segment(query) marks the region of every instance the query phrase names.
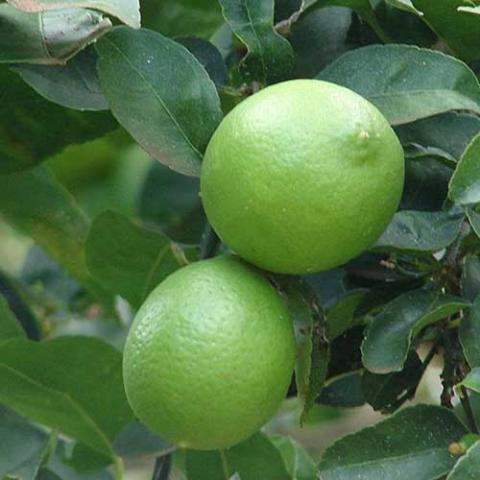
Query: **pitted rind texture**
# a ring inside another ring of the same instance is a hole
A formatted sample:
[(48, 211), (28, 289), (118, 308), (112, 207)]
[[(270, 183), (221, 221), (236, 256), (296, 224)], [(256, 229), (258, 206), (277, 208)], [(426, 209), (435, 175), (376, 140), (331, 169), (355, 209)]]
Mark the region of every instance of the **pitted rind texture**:
[(384, 117), (372, 104), (348, 89), (329, 83), (316, 80), (293, 80), (268, 87), (244, 101), (227, 115), (213, 136), (207, 149), (202, 168), (201, 185), (202, 199), (209, 221), (223, 241), (241, 256), (256, 265), (273, 272), (299, 274), (328, 270), (346, 262), (372, 245), (386, 228), (398, 206), (404, 183), (404, 155), (398, 138)]
[(273, 287), (258, 273), (238, 259), (227, 257), (218, 258), (195, 263), (174, 273), (154, 290), (139, 311), (128, 336), (124, 356), (124, 379), (127, 396), (134, 411), (141, 421), (161, 436), (182, 447), (198, 449), (216, 449), (229, 447), (247, 438), (260, 428), (275, 412), (285, 395), (292, 377), (295, 354), (295, 344), (292, 324), (283, 301)]

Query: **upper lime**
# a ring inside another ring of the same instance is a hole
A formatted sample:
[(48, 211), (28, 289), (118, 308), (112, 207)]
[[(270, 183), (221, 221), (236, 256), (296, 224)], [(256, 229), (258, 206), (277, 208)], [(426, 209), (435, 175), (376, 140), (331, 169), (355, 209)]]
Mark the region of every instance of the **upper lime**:
[(194, 263), (172, 274), (152, 292), (138, 312), (128, 337), (124, 355), (124, 379), (127, 396), (136, 415), (149, 427), (163, 437), (183, 447), (198, 449), (218, 449), (228, 447), (250, 436), (274, 414), (285, 394), (292, 377), (295, 355), (295, 344), (292, 324), (283, 301), (273, 287), (258, 273), (238, 259), (226, 257), (218, 257), (212, 260)]
[(210, 223), (224, 242), (248, 261), (270, 271), (297, 274), (327, 270), (348, 261), (369, 247), (383, 232), (397, 208), (403, 187), (404, 175), (403, 150), (394, 132), (378, 109), (356, 93), (337, 85), (315, 80), (293, 80), (269, 87), (250, 97), (232, 110), (222, 122), (209, 143), (202, 168), (201, 187), (203, 203)]

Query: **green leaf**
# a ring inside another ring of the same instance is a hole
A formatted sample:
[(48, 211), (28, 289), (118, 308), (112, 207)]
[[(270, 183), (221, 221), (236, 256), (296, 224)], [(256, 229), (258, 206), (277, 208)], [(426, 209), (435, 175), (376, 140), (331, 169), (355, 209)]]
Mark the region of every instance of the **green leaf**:
[(111, 21), (98, 12), (79, 8), (35, 13), (26, 13), (5, 3), (0, 5), (0, 63), (23, 63), (62, 64), (90, 43), (97, 39), (112, 27)]
[(203, 451), (187, 450), (186, 463), (186, 471), (189, 480), (228, 480), (237, 473), (241, 480), (291, 480), (286, 470), (281, 454), (268, 438), (263, 433), (257, 433), (249, 439), (227, 450), (217, 451)]
[(88, 219), (65, 188), (57, 182), (49, 170), (42, 167), (38, 167), (29, 171), (7, 175), (0, 175), (0, 210), (10, 223), (21, 229), (30, 236), (64, 266), (85, 286), (100, 297), (104, 297), (105, 292), (91, 276), (87, 269), (85, 261), (84, 245), (89, 227)]
[(4, 297), (0, 293), (0, 342), (6, 340), (10, 338), (21, 337), (25, 337), (25, 332), (17, 320)]
[(156, 161), (148, 173), (141, 192), (139, 202), (139, 214), (143, 220), (159, 227), (168, 237), (180, 242), (190, 244), (199, 244), (206, 220), (199, 196), (200, 183), (198, 178), (181, 175), (165, 167)]
[(0, 443), (0, 478), (4, 478), (6, 475), (25, 480), (35, 480), (38, 471), (51, 447), (51, 439), (49, 435), (25, 420), (5, 408), (0, 406), (0, 437), (2, 440)]
[(466, 298), (473, 302), (480, 293), (480, 257), (469, 255), (465, 257), (462, 271), (461, 282), (461, 287), (462, 295)]
[(402, 250), (416, 252), (433, 252), (438, 251), (448, 246), (455, 241), (460, 231), (462, 223), (464, 219), (464, 213), (456, 210), (447, 212), (442, 211), (436, 212), (406, 211), (407, 210), (396, 213), (392, 221), (374, 247), (379, 250)]
[(79, 53), (64, 66), (20, 65), (13, 69), (21, 75), (22, 79), (41, 95), (51, 102), (70, 108), (80, 110), (90, 110), (95, 111), (108, 109), (108, 104), (100, 88), (96, 67), (97, 57), (94, 48), (90, 47)]
[(477, 393), (480, 393), (480, 367), (474, 367), (458, 385), (463, 386)]
[(331, 341), (343, 333), (354, 325), (356, 310), (363, 300), (368, 290), (366, 289), (355, 289), (348, 292), (333, 305), (327, 312), (327, 338)]
[(112, 15), (131, 27), (136, 28), (140, 28), (140, 9), (139, 0), (6, 0), (15, 7), (26, 12), (40, 12), (52, 10), (59, 10), (69, 8), (87, 8), (100, 11), (107, 14)]
[(448, 112), (411, 123), (398, 126), (395, 130), (400, 139), (402, 144), (406, 150), (406, 157), (411, 156), (411, 152), (416, 150), (418, 154), (439, 156), (451, 163), (456, 163), (460, 158), (471, 141), (480, 130), (480, 117), (466, 113)]
[(382, 413), (392, 413), (398, 409), (404, 402), (413, 398), (417, 387), (423, 375), (423, 365), (416, 352), (411, 352), (406, 361), (402, 371), (383, 375), (376, 374), (366, 371), (363, 376), (363, 391), (367, 402), (377, 411), (382, 411)]
[(193, 54), (208, 73), (210, 77), (217, 87), (224, 85), (228, 82), (228, 72), (225, 63), (219, 50), (213, 44), (206, 40), (200, 38), (189, 36), (181, 36), (174, 39), (185, 47)]
[(316, 402), (324, 405), (328, 405), (333, 407), (350, 408), (361, 406), (365, 404), (365, 398), (362, 389), (362, 371), (353, 371), (332, 378), (327, 381), (321, 393)]
[(293, 66), (294, 57), (292, 48), (288, 41), (276, 32), (273, 25), (274, 15), (274, 0), (219, 0), (222, 7), (224, 17), (237, 37), (243, 42), (248, 49), (248, 53), (242, 62), (244, 73), (248, 81), (258, 81), (268, 84), (287, 79)]
[(146, 30), (133, 31), (125, 27), (119, 27), (101, 39), (96, 46), (99, 56), (98, 69), (102, 88), (110, 104), (112, 111), (119, 121), (145, 150), (155, 158), (175, 170), (186, 175), (198, 176), (203, 152), (213, 132), (222, 118), (219, 98), (214, 85), (205, 70), (189, 51), (177, 43), (157, 33)]
[(398, 372), (402, 370), (405, 363), (412, 340), (423, 328), (470, 306), (469, 302), (461, 298), (426, 290), (418, 289), (401, 295), (386, 305), (382, 311), (374, 317), (366, 333), (362, 346), (362, 360), (365, 367), (372, 373), (384, 374), (392, 372)]
[(472, 204), (480, 202), (480, 133), (472, 141), (467, 148), (464, 153), (451, 179), (449, 187), (449, 198), (453, 201), (460, 204)]
[(468, 449), (466, 455), (462, 456), (456, 464), (448, 476), (447, 480), (478, 480), (478, 473), (480, 470), (480, 442), (478, 442)]
[(117, 124), (109, 112), (80, 112), (68, 110), (43, 99), (32, 89), (24, 83), (20, 77), (4, 67), (0, 66), (0, 94), (2, 98), (0, 105), (0, 174), (10, 173), (31, 168), (64, 149), (67, 145), (82, 143), (99, 137), (115, 128)]
[(122, 375), (122, 358), (118, 351), (98, 339), (83, 337), (63, 337), (41, 343), (20, 339), (14, 339), (0, 344), (0, 402), (37, 422), (59, 430), (65, 434), (81, 441), (93, 449), (110, 457), (114, 457), (111, 441), (122, 427), (133, 420), (133, 415), (128, 405), (123, 388)]
[(399, 9), (408, 12), (413, 13), (421, 17), (422, 13), (415, 8), (412, 2), (412, 0), (386, 0), (386, 2)]
[(296, 441), (290, 437), (279, 435), (270, 436), (270, 439), (275, 446), (280, 452), (284, 461), (287, 470), (292, 480), (316, 480), (316, 465), (306, 450)]
[(467, 2), (463, 0), (442, 0), (440, 3), (433, 0), (411, 0), (414, 6), (422, 12), (422, 17), (427, 24), (431, 27), (455, 55), (460, 57), (467, 61), (471, 61), (480, 58), (480, 47), (478, 40), (480, 33), (480, 22), (474, 16), (464, 13), (458, 11), (458, 7), (464, 7)]
[(124, 297), (135, 307), (139, 307), (151, 291), (164, 279), (171, 273), (188, 263), (180, 246), (174, 244), (166, 237), (160, 233), (143, 227), (134, 223), (122, 215), (111, 211), (106, 211), (97, 217), (91, 227), (86, 244), (87, 264), (92, 275), (101, 282), (104, 287)]
[(478, 340), (480, 333), (480, 295), (476, 297), (476, 298), (468, 314), (463, 318), (459, 328), (459, 336), (465, 357), (471, 368), (480, 367), (480, 344)]
[(352, 89), (376, 105), (392, 125), (398, 125), (452, 110), (467, 110), (480, 114), (480, 84), (472, 71), (461, 61), (438, 52), (405, 45), (392, 45), (382, 46), (374, 45), (348, 52), (331, 64), (318, 75), (318, 79), (332, 82)]
[(295, 372), (295, 377), (298, 394), (303, 404), (303, 410), (301, 416), (301, 422), (305, 419), (323, 387), (328, 369), (329, 355), (328, 343), (324, 337), (325, 323), (325, 316), (315, 301), (310, 302), (311, 293), (300, 284), (290, 284), (285, 287), (288, 308), (294, 324), (297, 349)]
[(126, 458), (144, 456), (160, 456), (164, 455), (166, 451), (172, 448), (172, 445), (152, 432), (140, 422), (136, 421), (125, 426), (117, 435), (113, 444), (115, 452), (121, 457)]
[(380, 423), (343, 438), (338, 441), (325, 452), (319, 465), (319, 480), (372, 480), (410, 478), (417, 480), (436, 480), (447, 474), (457, 461), (457, 457), (449, 453), (448, 448), (451, 443), (463, 437), (467, 431), (451, 411), (438, 406), (419, 405), (404, 409)]
[(478, 212), (473, 208), (468, 208), (466, 211), (467, 217), (471, 226), (473, 230), (480, 239), (480, 213)]

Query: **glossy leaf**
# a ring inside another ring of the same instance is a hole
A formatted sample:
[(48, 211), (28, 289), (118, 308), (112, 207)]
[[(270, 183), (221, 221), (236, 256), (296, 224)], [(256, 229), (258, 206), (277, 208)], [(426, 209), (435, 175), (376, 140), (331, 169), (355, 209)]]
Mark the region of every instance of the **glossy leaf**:
[(6, 0), (11, 4), (20, 10), (27, 12), (39, 12), (53, 10), (59, 10), (69, 8), (89, 8), (94, 10), (98, 10), (102, 12), (116, 17), (129, 26), (135, 28), (140, 28), (140, 9), (139, 0)]
[(81, 441), (95, 450), (109, 456), (114, 456), (110, 442), (124, 425), (133, 420), (133, 415), (127, 403), (123, 387), (121, 368), (122, 357), (118, 351), (97, 339), (82, 337), (63, 337), (41, 343), (36, 343), (20, 339), (14, 339), (0, 344), (0, 401), (22, 414), (40, 423), (59, 430), (65, 434)]
[(219, 99), (214, 85), (203, 67), (186, 49), (177, 43), (157, 33), (146, 30), (134, 31), (124, 27), (119, 27), (101, 39), (96, 46), (99, 57), (98, 69), (102, 88), (109, 102), (113, 113), (119, 121), (148, 153), (174, 170), (187, 175), (198, 176), (203, 152), (213, 132), (222, 118)]
[(365, 404), (365, 398), (362, 389), (362, 371), (352, 371), (338, 376), (328, 380), (325, 385), (320, 395), (317, 399), (316, 402), (321, 404), (335, 407), (350, 408), (361, 406)]
[(362, 360), (365, 367), (372, 373), (384, 374), (392, 372), (398, 372), (402, 370), (405, 363), (412, 340), (423, 328), (465, 308), (469, 307), (470, 303), (463, 299), (427, 290), (414, 290), (401, 295), (388, 304), (384, 308), (378, 315), (374, 317), (366, 333), (362, 346)]
[(243, 60), (244, 73), (249, 81), (257, 80), (263, 83), (274, 83), (288, 78), (293, 65), (293, 50), (288, 41), (276, 32), (273, 25), (274, 13), (274, 0), (219, 0), (225, 19), (235, 34), (246, 46), (248, 50), (248, 54)]
[(376, 105), (393, 125), (405, 124), (416, 120), (452, 110), (468, 110), (480, 114), (480, 85), (478, 80), (470, 69), (459, 60), (437, 52), (412, 46), (398, 45), (379, 46), (375, 45), (348, 52), (331, 64), (318, 75), (318, 79), (332, 82), (352, 89)]
[(218, 86), (221, 86), (227, 83), (228, 79), (228, 72), (224, 61), (218, 49), (213, 44), (206, 40), (200, 38), (188, 36), (182, 36), (175, 39), (175, 40), (184, 46), (193, 54), (208, 73), (213, 82)]
[(454, 211), (448, 212), (441, 211), (437, 212), (405, 211), (396, 212), (392, 221), (374, 247), (380, 250), (401, 250), (421, 252), (434, 252), (442, 249), (448, 246), (455, 241), (460, 231), (464, 216), (463, 212)]
[(383, 375), (376, 374), (366, 371), (363, 376), (363, 391), (367, 402), (372, 406), (374, 410), (378, 410), (384, 413), (392, 413), (398, 409), (404, 403), (412, 398), (421, 379), (423, 374), (423, 366), (416, 352), (411, 352), (406, 361), (402, 371)]
[(472, 255), (465, 256), (462, 272), (461, 281), (461, 287), (462, 295), (466, 298), (473, 302), (480, 293), (480, 257)]
[(477, 393), (480, 393), (480, 367), (476, 367), (472, 369), (460, 383), (459, 385), (463, 386)]
[(25, 13), (4, 2), (0, 7), (0, 63), (28, 63), (51, 64), (62, 64), (90, 43), (97, 39), (112, 27), (112, 23), (99, 12), (78, 8), (37, 13)]
[(280, 435), (270, 436), (270, 439), (281, 454), (288, 472), (292, 480), (316, 480), (316, 465), (306, 450), (296, 441), (290, 437)]
[(368, 291), (367, 289), (357, 289), (350, 291), (337, 301), (327, 312), (327, 337), (332, 340), (354, 325), (356, 311)]
[(478, 473), (480, 470), (480, 442), (478, 442), (468, 449), (466, 454), (460, 458), (448, 476), (446, 480), (476, 480), (478, 477)]
[(449, 187), (449, 196), (452, 201), (461, 204), (472, 204), (480, 202), (480, 134), (474, 138), (465, 151), (452, 177)]
[(414, 478), (418, 480), (436, 480), (447, 474), (456, 463), (457, 457), (449, 453), (448, 448), (452, 442), (460, 440), (467, 431), (451, 411), (437, 406), (418, 405), (414, 407), (404, 409), (384, 421), (338, 440), (325, 452), (319, 465), (319, 480), (370, 480)]
[(0, 293), (0, 342), (11, 338), (20, 337), (25, 337), (25, 332), (17, 320), (4, 297)]
[(25, 84), (19, 76), (0, 65), (0, 94), (2, 98), (0, 105), (0, 174), (11, 173), (31, 168), (64, 149), (68, 145), (82, 143), (100, 137), (115, 128), (117, 124), (109, 112), (80, 112), (68, 110), (43, 99), (31, 88)]
[(41, 167), (24, 172), (8, 175), (0, 175), (0, 210), (10, 223), (21, 229), (30, 236), (64, 266), (85, 286), (100, 296), (104, 294), (103, 290), (91, 276), (86, 267), (84, 252), (84, 242), (86, 238), (89, 226), (88, 219), (65, 188), (58, 183), (48, 169)]
[(461, 157), (471, 141), (480, 130), (480, 117), (466, 113), (448, 112), (404, 125), (400, 125), (395, 129), (406, 151), (406, 156), (412, 156), (412, 152), (419, 156), (431, 155), (440, 157), (451, 163), (456, 163)]
[(20, 65), (13, 69), (20, 74), (24, 81), (41, 95), (51, 102), (73, 109), (95, 111), (108, 109), (108, 104), (100, 88), (96, 67), (97, 57), (95, 51), (92, 46), (79, 53), (64, 66)]
[(466, 211), (467, 217), (471, 226), (473, 230), (480, 239), (480, 213), (478, 212), (473, 208), (468, 208)]
[(200, 183), (198, 178), (185, 176), (169, 169), (156, 161), (151, 167), (147, 175), (140, 194), (139, 205), (139, 213), (142, 219), (147, 222), (159, 227), (167, 236), (173, 240), (189, 244), (199, 244), (206, 220), (199, 195)]
[(51, 447), (51, 440), (49, 435), (4, 407), (0, 407), (0, 437), (2, 440), (0, 443), (0, 479), (7, 476), (24, 480), (32, 480), (36, 479), (38, 471), (46, 455)]
[(480, 344), (478, 340), (480, 333), (480, 296), (477, 296), (468, 314), (463, 318), (459, 328), (459, 335), (465, 357), (471, 368), (480, 367)]
[(433, 0), (411, 0), (413, 5), (422, 12), (422, 17), (429, 25), (447, 45), (454, 54), (468, 61), (471, 61), (480, 58), (480, 46), (478, 43), (478, 38), (480, 34), (480, 23), (476, 17), (472, 15), (458, 11), (459, 7), (465, 7), (467, 2), (463, 0), (443, 0), (440, 2)]
[(283, 461), (281, 454), (268, 438), (263, 433), (257, 433), (249, 439), (227, 450), (215, 451), (203, 451), (187, 450), (186, 465), (186, 471), (189, 480), (227, 480), (236, 473), (243, 480), (291, 480)]
[(160, 233), (143, 227), (134, 223), (122, 215), (108, 210), (96, 218), (90, 230), (86, 244), (87, 265), (94, 278), (98, 279), (104, 287), (124, 297), (135, 307), (139, 307), (148, 295), (163, 279), (188, 262), (180, 246), (174, 244), (166, 237)]

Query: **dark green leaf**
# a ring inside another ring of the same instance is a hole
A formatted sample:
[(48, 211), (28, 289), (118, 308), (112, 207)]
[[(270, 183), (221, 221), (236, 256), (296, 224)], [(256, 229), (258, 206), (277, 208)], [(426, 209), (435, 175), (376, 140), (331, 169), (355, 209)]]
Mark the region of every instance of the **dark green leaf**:
[(423, 366), (416, 352), (411, 352), (406, 361), (403, 370), (399, 372), (382, 375), (376, 374), (366, 371), (363, 376), (363, 391), (367, 402), (372, 406), (374, 410), (379, 410), (385, 413), (392, 413), (398, 409), (404, 402), (413, 398), (414, 394), (423, 374)]
[(412, 3), (412, 0), (386, 0), (386, 2), (399, 9), (408, 12), (413, 13), (419, 16), (421, 16), (421, 12), (420, 12), (416, 9), (415, 8)]
[(123, 22), (133, 28), (140, 28), (140, 8), (138, 0), (110, 0), (107, 2), (103, 0), (12, 0), (6, 0), (17, 8), (26, 12), (39, 12), (43, 11), (82, 7), (100, 11), (118, 18)]
[(477, 393), (480, 393), (480, 367), (475, 367), (469, 372), (465, 378), (461, 381), (459, 385), (463, 386)]
[(7, 302), (4, 297), (0, 293), (0, 342), (10, 338), (19, 337), (25, 337), (25, 333), (15, 316), (11, 310)]
[(236, 472), (242, 480), (291, 480), (286, 470), (281, 454), (264, 434), (258, 433), (249, 439), (227, 450), (217, 451), (197, 451), (187, 450), (186, 467), (187, 475), (189, 480), (229, 480)]
[(392, 125), (398, 125), (452, 110), (468, 110), (480, 114), (480, 84), (471, 70), (459, 60), (434, 51), (405, 45), (389, 45), (387, 46), (368, 46), (345, 54), (331, 64), (317, 76), (318, 79), (332, 82), (352, 89), (376, 105)]
[(171, 444), (159, 437), (138, 421), (129, 424), (120, 431), (116, 437), (113, 445), (116, 453), (120, 456), (125, 458), (141, 456), (161, 456), (166, 450), (171, 448)]
[(90, 230), (86, 244), (87, 263), (92, 275), (100, 281), (106, 288), (124, 297), (135, 307), (139, 307), (151, 291), (165, 278), (174, 271), (188, 263), (181, 247), (173, 243), (166, 237), (160, 233), (143, 227), (134, 223), (122, 215), (108, 210), (96, 218)]
[(436, 212), (406, 211), (401, 211), (396, 213), (392, 221), (383, 234), (380, 239), (376, 242), (375, 247), (380, 250), (400, 250), (422, 252), (434, 252), (442, 249), (453, 243), (459, 234), (464, 217), (464, 213), (456, 210), (447, 212), (442, 211)]
[(0, 210), (11, 223), (24, 231), (30, 236), (64, 266), (85, 286), (102, 297), (105, 293), (92, 278), (86, 267), (84, 255), (84, 242), (88, 233), (89, 223), (85, 214), (80, 209), (71, 195), (54, 178), (51, 172), (41, 166), (27, 171), (8, 175), (0, 175)]
[(478, 212), (473, 208), (468, 208), (466, 212), (469, 222), (473, 230), (480, 239), (480, 213)]
[(414, 290), (401, 295), (387, 305), (378, 315), (374, 317), (366, 333), (362, 346), (362, 358), (364, 366), (372, 373), (384, 374), (392, 372), (398, 372), (402, 370), (405, 363), (412, 340), (423, 328), (470, 306), (467, 300), (427, 290)]
[(100, 88), (96, 67), (97, 56), (93, 47), (86, 49), (79, 53), (64, 66), (24, 65), (20, 65), (14, 68), (29, 85), (49, 101), (69, 108), (81, 110), (108, 110), (108, 104)]
[(39, 429), (5, 408), (0, 406), (0, 437), (2, 440), (0, 443), (0, 478), (4, 478), (7, 475), (24, 480), (34, 480), (41, 465), (44, 460), (46, 455), (51, 447), (51, 440), (49, 435)]
[(246, 46), (248, 50), (248, 54), (243, 60), (244, 74), (249, 81), (257, 80), (263, 83), (274, 83), (288, 78), (293, 65), (293, 50), (288, 41), (276, 32), (273, 25), (274, 13), (274, 0), (219, 0), (223, 10), (223, 15), (235, 34)]
[(451, 179), (449, 187), (449, 198), (453, 201), (460, 204), (472, 204), (480, 202), (480, 134), (474, 138), (465, 151)]
[(471, 368), (480, 367), (480, 343), (478, 340), (480, 333), (480, 296), (477, 296), (468, 314), (463, 318), (459, 328), (459, 333), (460, 339), (466, 359)]
[(413, 153), (419, 156), (432, 155), (439, 156), (449, 162), (456, 163), (461, 157), (470, 142), (480, 129), (480, 118), (474, 115), (466, 113), (448, 112), (411, 123), (399, 126), (395, 130), (400, 139), (402, 144), (406, 150), (407, 157)]
[(457, 461), (456, 457), (449, 453), (448, 448), (452, 442), (457, 441), (465, 435), (466, 429), (450, 410), (435, 406), (420, 405), (404, 409), (387, 419), (375, 425), (343, 438), (338, 441), (325, 452), (319, 465), (319, 480), (372, 480), (413, 478), (417, 480), (436, 480), (447, 474)]
[(116, 122), (109, 112), (80, 112), (68, 110), (43, 99), (32, 89), (24, 83), (20, 77), (4, 67), (0, 67), (0, 93), (2, 101), (0, 105), (0, 174), (10, 173), (31, 168), (64, 149), (67, 145), (82, 143), (102, 136), (117, 126)]
[(202, 65), (208, 73), (213, 82), (218, 86), (221, 86), (227, 83), (228, 79), (228, 72), (224, 61), (218, 49), (210, 42), (200, 38), (187, 36), (180, 37), (177, 37), (175, 40), (180, 43), (192, 53)]
[(448, 195), (448, 185), (453, 169), (441, 162), (438, 158), (429, 157), (414, 159), (407, 159), (405, 166), (405, 180), (404, 189), (400, 206), (400, 210), (437, 211), (441, 210)]
[(177, 43), (157, 33), (146, 30), (135, 31), (120, 26), (101, 39), (96, 46), (99, 57), (98, 69), (102, 88), (110, 104), (112, 111), (119, 121), (148, 153), (158, 160), (175, 170), (188, 175), (199, 175), (202, 154), (213, 132), (222, 118), (219, 99), (214, 85), (203, 67), (186, 49)]
[(316, 465), (306, 450), (297, 442), (293, 439), (286, 436), (277, 435), (269, 437), (275, 446), (280, 452), (284, 461), (287, 470), (290, 475), (292, 480), (316, 480)]
[(73, 56), (91, 42), (99, 37), (111, 28), (112, 23), (100, 13), (90, 10), (76, 8), (38, 13), (25, 13), (5, 3), (0, 5), (0, 63), (24, 63), (61, 64)]
[(480, 469), (480, 442), (478, 442), (470, 448), (464, 456), (460, 458), (448, 476), (446, 480), (477, 480)]
[(461, 283), (462, 295), (466, 298), (473, 302), (480, 293), (480, 258), (476, 256), (470, 255), (464, 258), (464, 263), (462, 272)]
[(355, 290), (351, 290), (336, 302), (327, 312), (327, 339), (332, 340), (354, 325), (356, 311), (368, 291), (367, 289), (357, 289)]
[(118, 351), (97, 339), (82, 337), (63, 337), (42, 343), (36, 343), (20, 339), (14, 339), (0, 344), (0, 401), (37, 422), (47, 425), (83, 442), (90, 447), (108, 456), (114, 457), (111, 441), (124, 425), (133, 420), (133, 415), (127, 403), (123, 387), (121, 366), (122, 358)]
[(458, 11), (458, 7), (464, 7), (467, 2), (463, 0), (443, 0), (440, 2), (433, 0), (410, 0), (415, 8), (422, 12), (422, 17), (426, 23), (430, 26), (447, 45), (454, 54), (468, 61), (470, 61), (480, 58), (480, 47), (478, 40), (480, 33), (480, 23), (475, 16), (464, 13)]
[(335, 407), (350, 408), (361, 406), (365, 404), (365, 398), (362, 389), (362, 371), (354, 371), (334, 377), (326, 382), (324, 387), (320, 395), (317, 400), (318, 403)]
[(147, 175), (140, 195), (139, 206), (139, 213), (142, 219), (159, 227), (168, 237), (180, 242), (190, 244), (199, 244), (202, 233), (205, 227), (206, 218), (200, 201), (199, 192), (199, 178), (180, 175), (155, 161)]

